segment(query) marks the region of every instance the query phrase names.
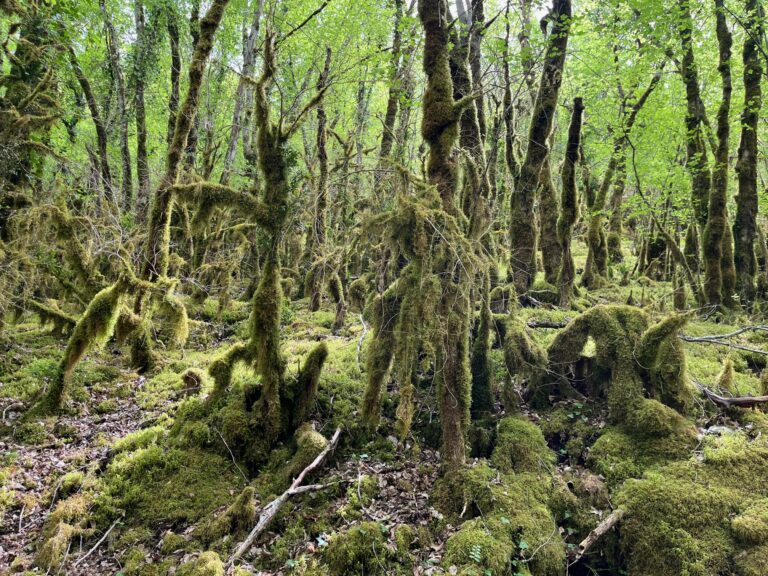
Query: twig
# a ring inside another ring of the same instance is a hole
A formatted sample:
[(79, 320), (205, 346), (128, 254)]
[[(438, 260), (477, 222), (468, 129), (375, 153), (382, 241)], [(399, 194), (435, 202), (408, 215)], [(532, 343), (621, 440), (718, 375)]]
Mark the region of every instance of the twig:
[(242, 476), (246, 485), (248, 484), (248, 480), (246, 476), (242, 470), (237, 463), (233, 453), (227, 443), (220, 431), (214, 427), (213, 428), (217, 433), (228, 450), (232, 459), (233, 463)]
[(18, 533), (21, 533), (22, 529), (22, 524), (23, 516), (25, 509), (26, 505), (24, 504), (20, 510), (18, 528)]
[(100, 546), (115, 527), (122, 519), (122, 515), (121, 517), (114, 521), (112, 524), (102, 536), (96, 544), (84, 555), (74, 562), (73, 567), (77, 567), (80, 563), (86, 559)]
[(308, 16), (297, 26), (291, 30), (284, 36), (276, 42), (276, 45), (281, 43), (287, 40), (291, 36), (302, 28), (307, 24), (327, 6), (330, 0), (325, 0), (321, 6), (314, 11)]
[(272, 501), (263, 508), (256, 525), (228, 560), (227, 567), (232, 566), (236, 560), (244, 554), (258, 537), (266, 528), (286, 501), (292, 496), (320, 489), (325, 485), (319, 484), (300, 486), (306, 476), (321, 466), (328, 455), (334, 451), (338, 443), (342, 428), (337, 428), (331, 440), (324, 450), (296, 477), (289, 488), (278, 497)]

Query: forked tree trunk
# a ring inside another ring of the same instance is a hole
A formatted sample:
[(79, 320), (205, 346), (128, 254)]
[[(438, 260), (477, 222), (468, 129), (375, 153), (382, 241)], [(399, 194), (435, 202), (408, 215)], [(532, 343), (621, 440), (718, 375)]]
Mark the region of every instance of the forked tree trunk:
[(534, 212), (534, 207), (539, 184), (539, 175), (549, 152), (548, 141), (552, 128), (565, 61), (571, 18), (571, 0), (554, 0), (551, 16), (553, 24), (544, 60), (544, 64), (529, 131), (527, 152), (512, 194), (510, 226), (510, 242), (511, 246), (510, 267), (511, 277), (519, 294), (526, 292), (532, 283), (536, 273), (536, 259), (537, 229)]

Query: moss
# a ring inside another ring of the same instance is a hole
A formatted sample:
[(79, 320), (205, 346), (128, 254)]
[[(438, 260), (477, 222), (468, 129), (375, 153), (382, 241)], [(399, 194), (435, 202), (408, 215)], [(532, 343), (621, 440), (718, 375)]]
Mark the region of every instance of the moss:
[(90, 533), (86, 526), (90, 504), (89, 498), (82, 494), (77, 494), (59, 502), (53, 512), (49, 515), (43, 528), (43, 540), (35, 559), (35, 565), (47, 570), (58, 569), (63, 565), (70, 547), (70, 543), (75, 536), (81, 535), (86, 536)]
[(67, 497), (80, 490), (85, 480), (85, 474), (81, 471), (73, 471), (67, 473), (62, 476), (58, 483), (59, 489), (58, 493), (59, 497)]
[(130, 433), (116, 441), (112, 447), (113, 452), (117, 454), (124, 452), (132, 452), (142, 448), (146, 448), (151, 445), (157, 444), (159, 440), (163, 438), (164, 434), (164, 429), (160, 426), (153, 426)]
[[(454, 480), (449, 477), (442, 478), (434, 491), (435, 505), (448, 512), (464, 509), (465, 515), (478, 516), (476, 520), (465, 522), (460, 529), (446, 544), (446, 557), (443, 564), (450, 565), (447, 561), (451, 540), (456, 539), (460, 543), (472, 542), (461, 534), (466, 530), (478, 535), (475, 531), (480, 529), (486, 538), (490, 536), (499, 543), (497, 547), (509, 551), (505, 562), (515, 558), (522, 560), (526, 559), (532, 573), (545, 576), (561, 574), (565, 563), (565, 549), (561, 537), (555, 532), (555, 520), (548, 507), (551, 499), (552, 485), (549, 474), (526, 473), (510, 474), (500, 473), (481, 462), (459, 474)], [(463, 553), (468, 552), (463, 544), (457, 547), (457, 558), (464, 558)], [(531, 551), (538, 548), (538, 552), (530, 559)]]
[(505, 574), (515, 550), (514, 542), (508, 539), (496, 537), (490, 529), (475, 521), (466, 522), (459, 532), (449, 538), (446, 544), (443, 564), (447, 567), (454, 566), (458, 567), (475, 566), (481, 571), (487, 570), (492, 574)]
[(30, 445), (40, 445), (46, 442), (48, 438), (47, 430), (44, 424), (40, 422), (26, 422), (19, 425), (14, 432), (14, 437), (19, 443)]
[(50, 387), (47, 396), (37, 407), (37, 411), (46, 412), (58, 410), (69, 386), (73, 371), (83, 356), (93, 347), (104, 343), (113, 333), (119, 314), (123, 297), (127, 288), (124, 282), (120, 281), (98, 292), (91, 301), (72, 332), (59, 368), (59, 374)]
[(485, 274), (484, 279), (479, 322), (477, 331), (472, 346), (472, 354), (470, 363), (472, 378), (472, 387), (471, 414), (474, 419), (480, 418), (490, 413), (494, 406), (494, 399), (491, 375), (491, 368), (489, 356), (491, 344), (492, 314), (489, 303), (490, 281), (489, 275)]
[(357, 481), (350, 484), (346, 494), (346, 502), (339, 510), (339, 515), (347, 521), (358, 520), (362, 518), (362, 509), (369, 504), (379, 492), (379, 483), (377, 478), (373, 476), (361, 475)]
[(733, 361), (729, 356), (724, 361), (722, 370), (718, 376), (716, 381), (716, 385), (720, 390), (728, 392), (734, 392), (734, 376), (735, 378)]
[(736, 540), (743, 545), (751, 545), (768, 543), (768, 499), (762, 499), (752, 503), (742, 512), (737, 516), (731, 520), (731, 529)]
[(130, 358), (131, 366), (140, 373), (151, 371), (159, 363), (159, 357), (154, 348), (151, 323), (147, 319), (143, 319), (130, 337), (130, 346), (131, 354)]
[(743, 433), (732, 433), (717, 437), (707, 436), (704, 442), (704, 458), (672, 463), (647, 472), (642, 479), (625, 482), (614, 501), (628, 512), (622, 522), (621, 543), (631, 573), (640, 575), (707, 574), (728, 573), (734, 563), (738, 568), (737, 573), (753, 573), (758, 559), (763, 558), (763, 542), (766, 535), (766, 489), (763, 479), (768, 470), (768, 450), (762, 441), (749, 441)]
[(646, 468), (674, 460), (688, 457), (696, 446), (697, 440), (695, 433), (689, 428), (661, 437), (652, 434), (645, 436), (631, 435), (618, 428), (606, 428), (604, 432), (590, 448), (587, 462), (597, 473), (601, 474), (613, 485), (617, 485), (628, 478), (639, 477)]
[(118, 404), (116, 400), (112, 399), (106, 399), (98, 403), (94, 408), (94, 411), (98, 414), (107, 414), (115, 412), (118, 408)]
[(202, 553), (196, 558), (180, 566), (176, 573), (177, 576), (224, 576), (225, 572), (223, 563), (217, 553), (208, 551)]
[(255, 498), (255, 489), (248, 485), (238, 496), (223, 512), (217, 514), (202, 526), (202, 528), (195, 534), (200, 536), (205, 543), (210, 543), (229, 535), (235, 537), (245, 534), (253, 527), (257, 514)]
[(496, 446), (491, 457), (491, 461), (495, 467), (504, 472), (530, 472), (549, 471), (554, 464), (555, 456), (548, 447), (540, 428), (524, 418), (514, 417), (508, 417), (501, 420), (498, 425), (496, 439)]
[(163, 537), (160, 546), (160, 550), (164, 555), (168, 555), (180, 550), (184, 550), (189, 543), (187, 539), (183, 536), (170, 531), (168, 531)]
[(335, 534), (331, 537), (323, 554), (323, 560), (328, 565), (331, 576), (345, 576), (349, 574), (379, 573), (392, 555), (386, 546), (386, 539), (383, 532), (384, 528), (381, 524), (374, 522), (364, 522), (350, 528), (345, 532)]
[(242, 485), (242, 478), (229, 459), (196, 449), (183, 450), (175, 448), (165, 449), (157, 444), (131, 452), (117, 454), (106, 470), (96, 501), (100, 515), (112, 516), (123, 510), (131, 524), (154, 525), (161, 523), (195, 522), (210, 511), (232, 501), (231, 492)]

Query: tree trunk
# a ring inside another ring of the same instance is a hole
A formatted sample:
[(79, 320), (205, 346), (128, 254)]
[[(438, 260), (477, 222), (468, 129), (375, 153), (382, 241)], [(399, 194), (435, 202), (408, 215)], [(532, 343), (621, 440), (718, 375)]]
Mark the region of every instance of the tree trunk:
[(744, 106), (741, 116), (741, 124), (742, 128), (736, 167), (738, 178), (738, 193), (736, 199), (736, 215), (733, 230), (735, 252), (734, 256), (738, 290), (743, 304), (750, 304), (755, 299), (755, 277), (757, 270), (754, 247), (756, 235), (756, 220), (758, 208), (757, 180), (758, 126), (759, 114), (762, 102), (761, 82), (763, 70), (761, 65), (758, 42), (763, 36), (762, 19), (758, 0), (747, 0), (746, 7), (748, 18), (748, 29), (744, 39), (743, 56)]
[(180, 72), (181, 68), (180, 45), (178, 26), (178, 14), (173, 3), (169, 3), (167, 11), (167, 25), (171, 55), (171, 87), (168, 106), (169, 112), (167, 135), (167, 142), (169, 146), (172, 141), (175, 128), (179, 101), (180, 87)]
[(91, 86), (81, 67), (73, 49), (69, 47), (69, 56), (70, 62), (76, 77), (85, 97), (94, 125), (97, 137), (99, 165), (101, 184), (105, 200), (112, 206), (116, 208), (117, 204), (112, 187), (112, 183), (107, 148), (108, 143), (105, 125), (101, 116), (97, 102)]
[(537, 230), (534, 213), (534, 208), (539, 182), (539, 175), (549, 151), (547, 142), (551, 132), (565, 62), (569, 31), (571, 22), (571, 0), (554, 0), (552, 15), (553, 29), (549, 37), (539, 88), (535, 103), (529, 132), (527, 152), (513, 191), (511, 203), (510, 236), (511, 251), (510, 266), (511, 277), (519, 294), (526, 292), (532, 283), (536, 273), (536, 250)]
[(573, 296), (575, 272), (575, 266), (571, 251), (571, 244), (573, 228), (578, 218), (578, 197), (576, 187), (576, 163), (578, 163), (584, 106), (582, 98), (575, 98), (571, 121), (569, 128), (565, 160), (561, 172), (562, 186), (560, 215), (558, 222), (557, 232), (562, 250), (561, 265), (557, 283), (559, 291), (560, 306), (570, 308)]
[(136, 161), (137, 175), (139, 183), (137, 203), (140, 213), (144, 212), (144, 206), (148, 200), (150, 187), (150, 180), (147, 147), (147, 135), (145, 102), (144, 93), (148, 52), (150, 40), (146, 33), (143, 0), (134, 0), (134, 12), (137, 35), (134, 77), (135, 81), (135, 89), (134, 102), (136, 121), (137, 156)]
[(698, 74), (694, 58), (692, 38), (693, 23), (691, 15), (689, 0), (678, 0), (678, 6), (681, 17), (679, 28), (683, 57), (681, 61), (681, 73), (686, 91), (687, 108), (685, 118), (686, 132), (687, 160), (686, 165), (691, 175), (692, 183), (692, 202), (696, 219), (701, 229), (706, 225), (707, 219), (708, 203), (711, 185), (711, 176), (703, 130), (703, 120), (704, 110), (698, 80)]
[(723, 247), (727, 222), (728, 155), (729, 149), (729, 117), (732, 87), (730, 63), (732, 39), (725, 18), (723, 0), (715, 0), (716, 12), (716, 27), (719, 49), (719, 70), (722, 83), (722, 98), (717, 116), (717, 133), (718, 143), (715, 155), (715, 164), (709, 198), (706, 224), (703, 237), (703, 249), (705, 260), (705, 277), (704, 288), (709, 306), (718, 306), (730, 299), (730, 295), (723, 294), (723, 272), (722, 263), (724, 251)]
[(119, 131), (122, 171), (121, 189), (123, 208), (127, 211), (131, 210), (133, 202), (132, 167), (128, 136), (128, 127), (129, 121), (126, 103), (126, 94), (124, 78), (120, 64), (119, 49), (117, 35), (106, 8), (105, 0), (100, 0), (99, 4), (103, 15), (107, 34), (107, 45), (110, 64), (116, 85), (119, 125)]
[(224, 160), (223, 170), (220, 179), (220, 183), (225, 185), (229, 182), (237, 148), (237, 142), (242, 128), (243, 110), (247, 100), (246, 95), (248, 87), (246, 78), (253, 76), (254, 64), (257, 51), (257, 45), (263, 8), (264, 0), (257, 0), (254, 16), (243, 50), (243, 62), (242, 71), (238, 83), (228, 144)]

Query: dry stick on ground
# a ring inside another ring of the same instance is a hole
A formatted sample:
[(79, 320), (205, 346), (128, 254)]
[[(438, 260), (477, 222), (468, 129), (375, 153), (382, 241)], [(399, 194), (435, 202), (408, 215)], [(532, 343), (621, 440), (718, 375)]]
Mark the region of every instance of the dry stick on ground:
[(579, 545), (575, 556), (570, 565), (577, 563), (592, 547), (600, 538), (608, 532), (622, 519), (625, 514), (624, 510), (619, 508), (615, 510), (595, 527)]
[(118, 523), (122, 520), (122, 516), (113, 522), (113, 523), (102, 536), (99, 540), (89, 551), (74, 562), (73, 567), (77, 567), (80, 563), (86, 559), (101, 545)]
[(331, 440), (324, 450), (299, 474), (286, 491), (263, 508), (256, 525), (228, 560), (227, 565), (230, 566), (247, 551), (256, 539), (266, 528), (286, 501), (292, 496), (307, 492), (321, 489), (326, 486), (319, 484), (301, 486), (305, 477), (316, 469), (320, 467), (329, 454), (333, 452), (337, 445), (342, 429), (337, 428)]

